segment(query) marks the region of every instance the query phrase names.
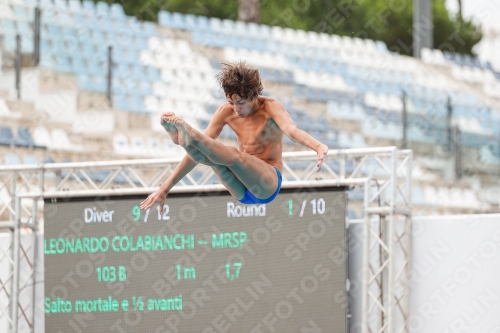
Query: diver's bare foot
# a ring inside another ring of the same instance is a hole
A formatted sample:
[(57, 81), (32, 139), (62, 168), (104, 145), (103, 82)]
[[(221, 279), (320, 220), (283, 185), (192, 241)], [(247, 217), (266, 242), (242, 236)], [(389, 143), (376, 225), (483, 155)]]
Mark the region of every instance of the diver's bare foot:
[(172, 117), (174, 117), (176, 113), (171, 112), (167, 112), (162, 114), (160, 123), (162, 125), (169, 135), (174, 143), (175, 144), (179, 144), (178, 136), (179, 137), (178, 131), (176, 127), (171, 121)]
[(178, 132), (178, 144), (183, 147), (186, 147), (190, 145), (192, 140), (191, 135), (192, 128), (186, 121), (181, 118), (177, 116), (171, 116), (173, 117), (169, 117), (169, 121), (175, 126)]

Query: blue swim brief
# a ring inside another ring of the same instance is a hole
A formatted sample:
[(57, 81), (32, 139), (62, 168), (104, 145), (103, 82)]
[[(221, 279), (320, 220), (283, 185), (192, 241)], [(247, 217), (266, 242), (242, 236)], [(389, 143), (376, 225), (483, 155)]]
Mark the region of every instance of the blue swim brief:
[(280, 170), (276, 167), (274, 167), (276, 171), (278, 179), (278, 185), (276, 190), (273, 195), (266, 199), (260, 199), (256, 197), (247, 189), (245, 193), (243, 198), (240, 200), (238, 200), (242, 203), (247, 204), (265, 204), (271, 202), (278, 194), (280, 190), (282, 182), (282, 176)]

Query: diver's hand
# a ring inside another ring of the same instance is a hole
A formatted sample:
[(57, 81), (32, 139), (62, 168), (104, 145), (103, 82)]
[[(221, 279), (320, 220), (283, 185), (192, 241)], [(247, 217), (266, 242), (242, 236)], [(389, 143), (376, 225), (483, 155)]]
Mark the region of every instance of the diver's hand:
[(160, 188), (151, 194), (142, 202), (141, 201), (140, 208), (142, 210), (146, 210), (148, 209), (156, 203), (159, 202), (160, 204), (160, 215), (162, 212), (168, 190), (165, 189), (161, 187)]
[(328, 146), (324, 145), (325, 144), (320, 144), (320, 145), (316, 150), (318, 158), (317, 167), (316, 171), (319, 172), (321, 169), (322, 164), (324, 160), (326, 157), (328, 150)]

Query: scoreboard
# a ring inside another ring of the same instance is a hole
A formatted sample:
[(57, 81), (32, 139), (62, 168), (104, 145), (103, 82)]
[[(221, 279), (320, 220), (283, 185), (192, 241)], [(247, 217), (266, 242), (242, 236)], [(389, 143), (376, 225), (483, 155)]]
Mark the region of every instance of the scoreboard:
[(45, 286), (44, 304), (45, 332), (188, 332), (211, 333), (236, 332), (347, 332), (346, 251), (346, 188), (332, 187), (282, 189), (276, 199), (268, 204), (244, 205), (235, 200), (228, 192), (170, 193), (160, 214), (158, 203), (148, 210), (139, 210), (139, 204), (146, 196), (127, 196), (99, 198), (46, 199), (44, 208), (45, 228), (44, 240)]

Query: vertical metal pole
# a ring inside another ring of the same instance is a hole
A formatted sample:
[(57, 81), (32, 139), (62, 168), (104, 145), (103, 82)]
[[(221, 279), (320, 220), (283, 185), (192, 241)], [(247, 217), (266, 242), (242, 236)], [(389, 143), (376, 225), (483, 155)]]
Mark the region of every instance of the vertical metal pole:
[(33, 58), (34, 66), (38, 66), (39, 65), (40, 57), (40, 33), (41, 13), (40, 8), (37, 6), (34, 11), (35, 15), (34, 24), (34, 51)]
[(107, 98), (110, 107), (114, 106), (112, 104), (112, 63), (113, 65), (112, 56), (112, 45), (108, 46), (108, 64), (107, 83)]
[(405, 296), (404, 305), (405, 315), (404, 319), (405, 333), (409, 333), (410, 299), (410, 285), (411, 263), (411, 258), (412, 224), (412, 214), (411, 216), (412, 208), (412, 198), (411, 175), (413, 168), (413, 152), (409, 151), (409, 156), (406, 175), (407, 177), (407, 197), (408, 203), (407, 207), (410, 214), (406, 216), (406, 247), (405, 252), (407, 256), (406, 273), (405, 280)]
[(341, 157), (339, 164), (340, 172), (340, 177), (341, 179), (345, 179), (346, 177), (346, 156), (344, 155), (342, 155), (342, 159)]
[[(32, 221), (34, 228), (32, 229), (33, 239), (33, 252), (34, 250), (33, 259), (33, 264), (32, 271), (33, 269), (32, 282), (33, 287), (32, 292), (32, 314), (31, 333), (35, 333), (35, 327), (37, 303), (36, 294), (37, 271), (38, 249), (38, 212), (38, 199), (36, 197), (33, 201), (33, 217)], [(44, 169), (43, 167), (39, 169), (39, 185), (40, 197), (43, 198), (44, 186)]]
[(412, 216), (408, 214), (405, 218), (406, 246), (405, 245), (406, 259), (405, 275), (403, 308), (404, 310), (403, 316), (404, 332), (409, 333), (410, 329), (409, 328), (410, 304), (410, 289), (411, 257), (411, 251), (412, 229)]
[(413, 167), (413, 151), (409, 149), (408, 154), (407, 168), (406, 175), (406, 193), (407, 207), (410, 212), (412, 211), (412, 184), (411, 180)]
[[(387, 270), (385, 270), (385, 275), (383, 270), (379, 275), (380, 285), (379, 291), (378, 292), (380, 305), (385, 308), (388, 302), (385, 302), (384, 293), (387, 288), (387, 283), (388, 279), (387, 274)], [(379, 237), (383, 242), (387, 243), (387, 221), (384, 215), (379, 215)], [(377, 328), (377, 332), (380, 332), (381, 327), (383, 327), (387, 321), (387, 313), (381, 310), (379, 313), (379, 325)], [(378, 243), (379, 266), (377, 268), (383, 267), (384, 261), (387, 257), (384, 255), (385, 249)]]
[(405, 91), (403, 91), (402, 98), (403, 107), (402, 114), (402, 128), (403, 132), (402, 145), (402, 149), (406, 149), (407, 147), (407, 96)]
[(16, 82), (15, 80), (17, 95), (17, 99), (21, 98), (20, 84), (21, 78), (21, 39), (20, 34), (16, 35), (16, 47), (15, 64)]
[(364, 212), (363, 235), (363, 255), (362, 278), (362, 309), (361, 313), (362, 321), (362, 333), (369, 333), (370, 329), (369, 328), (369, 294), (368, 296), (369, 288), (368, 282), (369, 280), (369, 273), (370, 255), (369, 251), (370, 235), (370, 226), (369, 205), (371, 180), (370, 178), (365, 182), (364, 189)]
[[(12, 263), (13, 261), (12, 270), (12, 276), (13, 276), (11, 284), (10, 302), (11, 310), (11, 321), (10, 326), (13, 333), (14, 331), (14, 314), (13, 297), (15, 290), (15, 286), (14, 288), (15, 282), (14, 278), (16, 263), (15, 265), (16, 247), (17, 245), (15, 240), (16, 238), (16, 227), (12, 231), (11, 247)], [(16, 178), (17, 176), (13, 171), (12, 175), (10, 187), (11, 200), (10, 205), (12, 209), (10, 211), (9, 220), (15, 224), (16, 216)]]
[(21, 211), (21, 198), (15, 197), (15, 207), (16, 217), (14, 225), (14, 246), (13, 261), (14, 267), (13, 282), (12, 280), (13, 285), (11, 298), (12, 306), (12, 333), (18, 333), (18, 300), (19, 288), (20, 254), (20, 233)]
[(389, 223), (388, 231), (387, 235), (389, 263), (388, 266), (388, 278), (387, 289), (384, 294), (387, 296), (387, 332), (392, 333), (393, 331), (395, 293), (395, 272), (394, 268), (395, 262), (394, 246), (396, 234), (395, 227), (395, 214), (397, 183), (398, 150), (394, 149), (391, 154), (392, 169), (391, 182), (391, 193)]
[(455, 147), (455, 179), (460, 179), (462, 174), (461, 161), (462, 160), (461, 153), (461, 132), (458, 126), (454, 126)]
[(451, 154), (452, 152), (452, 143), (453, 139), (452, 126), (452, 122), (453, 110), (451, 102), (451, 99), (448, 95), (447, 104), (447, 134), (448, 138), (447, 139), (447, 145), (448, 153)]
[(12, 208), (15, 208), (10, 212), (10, 216), (9, 218), (11, 222), (14, 221), (15, 221), (16, 216), (15, 209), (16, 191), (17, 186), (16, 182), (17, 174), (14, 172), (12, 172), (12, 175), (10, 187), (11, 200), (10, 204)]

